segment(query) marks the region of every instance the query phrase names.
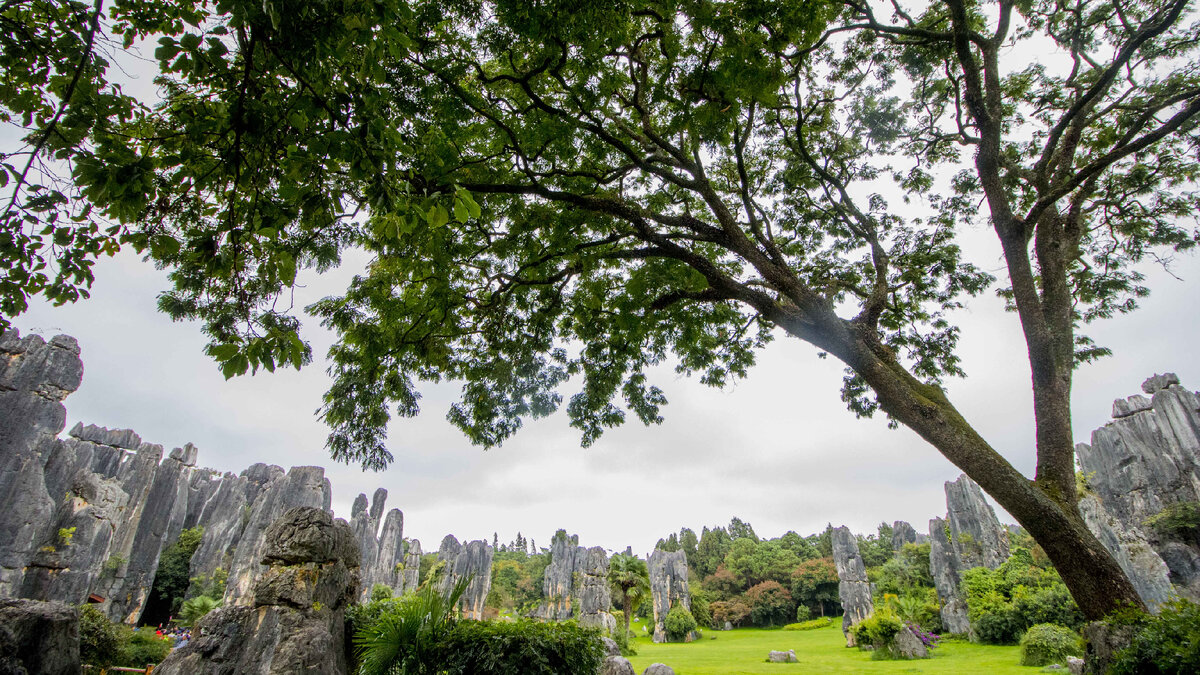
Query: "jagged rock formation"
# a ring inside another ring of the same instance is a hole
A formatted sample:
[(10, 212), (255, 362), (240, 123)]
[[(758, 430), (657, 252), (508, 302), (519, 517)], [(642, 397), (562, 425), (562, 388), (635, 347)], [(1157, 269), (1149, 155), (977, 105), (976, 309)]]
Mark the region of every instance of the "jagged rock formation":
[(223, 675), (235, 673), (343, 675), (347, 669), (344, 647), (344, 610), (358, 594), (360, 553), (352, 529), (343, 519), (335, 520), (322, 508), (303, 507), (290, 509), (266, 529), (261, 559), (255, 561), (267, 569), (254, 581), (252, 590), (239, 596), (249, 601), (215, 610), (200, 622), (200, 636), (175, 651), (155, 670), (164, 675)]
[(1109, 551), (1130, 579), (1142, 600), (1152, 612), (1157, 612), (1162, 604), (1172, 599), (1175, 595), (1170, 579), (1170, 571), (1163, 560), (1154, 549), (1140, 528), (1128, 528), (1105, 510), (1098, 497), (1093, 494), (1084, 496), (1079, 503), (1079, 509), (1088, 527)]
[(846, 526), (832, 529), (831, 537), (833, 557), (839, 580), (839, 597), (844, 610), (842, 628), (848, 646), (854, 646), (854, 639), (850, 629), (873, 613), (871, 588), (857, 544), (857, 540)]
[(56, 602), (42, 602), (19, 599), (0, 599), (0, 673), (18, 675), (71, 675), (81, 672), (79, 628), (79, 612), (76, 607)]
[(607, 580), (609, 562), (607, 554), (602, 547), (585, 548), (578, 546), (578, 535), (567, 536), (565, 531), (559, 530), (551, 540), (550, 561), (544, 573), (543, 594), (546, 600), (533, 614), (542, 620), (558, 621), (576, 618), (582, 626), (595, 626), (610, 633), (617, 623), (611, 613), (611, 593)]
[(941, 613), (944, 630), (949, 633), (963, 634), (971, 632), (965, 597), (960, 588), (962, 568), (951, 542), (949, 524), (943, 518), (933, 518), (929, 522), (930, 552), (930, 571), (942, 606)]
[(945, 484), (949, 524), (951, 532), (951, 542), (964, 570), (979, 566), (995, 569), (1009, 557), (1009, 544), (1007, 531), (1000, 523), (978, 484), (963, 474), (956, 480)]
[(439, 563), (443, 565), (439, 580), (439, 588), (444, 592), (453, 587), (460, 579), (471, 578), (459, 602), (459, 607), (463, 617), (478, 620), (482, 619), (487, 595), (490, 591), (491, 577), (491, 566), (494, 553), (492, 547), (482, 540), (475, 540), (463, 545), (452, 535), (447, 535), (443, 540), (437, 554)]
[[(351, 527), (355, 531), (362, 553), (362, 588), (360, 599), (367, 600), (374, 585), (381, 584), (391, 587), (394, 597), (416, 588), (419, 574), (420, 543), (403, 539), (403, 514), (398, 508), (388, 511), (381, 530), (379, 525), (388, 494), (385, 489), (380, 488), (375, 491), (368, 510), (365, 494), (360, 494), (352, 509)], [(415, 561), (412, 554), (415, 550)]]
[(1007, 530), (1000, 523), (979, 486), (965, 475), (961, 475), (957, 480), (945, 483), (948, 514), (947, 519), (935, 518), (930, 521), (931, 571), (942, 606), (942, 617), (945, 630), (952, 633), (968, 633), (970, 629), (965, 598), (960, 588), (962, 572), (981, 565), (994, 570), (1009, 557), (1009, 544)]
[[(76, 340), (60, 335), (47, 342), (35, 334), (22, 339), (15, 330), (0, 335), (0, 494), (5, 496), (6, 508), (0, 511), (0, 597), (20, 597), (80, 604), (92, 593), (106, 599), (99, 607), (112, 619), (135, 623), (143, 612), (163, 550), (175, 542), (183, 528), (204, 527), (204, 536), (191, 562), (190, 577), (211, 580), (220, 569), (228, 573), (225, 603), (246, 605), (256, 578), (267, 569), (259, 563), (268, 544), (264, 537), (268, 526), (290, 508), (304, 506), (330, 510), (331, 488), (320, 467), (295, 467), (286, 472), (280, 467), (256, 463), (238, 475), (196, 467), (198, 451), (190, 443), (165, 455), (162, 446), (144, 442), (135, 432), (78, 424), (63, 438), (58, 437), (66, 423), (65, 397), (80, 386), (83, 368)], [(395, 509), (389, 513), (381, 539), (372, 546), (368, 576), (400, 591), (416, 585), (420, 546), (402, 547), (402, 515)], [(386, 492), (380, 492), (369, 516), (377, 525)]]
[(909, 543), (918, 544), (924, 543), (928, 540), (928, 536), (915, 530), (912, 525), (905, 521), (896, 520), (893, 524), (892, 546), (895, 551), (899, 551), (904, 545)]
[(1124, 555), (1112, 548), (1115, 540), (1093, 526), (1093, 531), (1109, 546), (1148, 604), (1155, 604), (1163, 593), (1157, 562), (1136, 544), (1145, 539), (1169, 570), (1170, 579), (1179, 595), (1200, 600), (1200, 540), (1193, 534), (1158, 532), (1146, 522), (1170, 508), (1194, 508), (1200, 500), (1200, 397), (1181, 386), (1176, 375), (1169, 373), (1148, 378), (1141, 387), (1152, 398), (1136, 395), (1113, 402), (1113, 421), (1092, 432), (1091, 443), (1076, 445), (1082, 476), (1107, 517), (1096, 512), (1088, 524), (1106, 522), (1114, 526), (1117, 542), (1125, 538), (1133, 542)]
[[(649, 556), (648, 569), (652, 598), (654, 619), (653, 642), (660, 643), (666, 641), (665, 619), (672, 606), (678, 603), (683, 607), (690, 610), (690, 593), (688, 583), (688, 570), (686, 556), (683, 550), (668, 552), (657, 549)], [(698, 636), (694, 632), (685, 639), (689, 642)]]

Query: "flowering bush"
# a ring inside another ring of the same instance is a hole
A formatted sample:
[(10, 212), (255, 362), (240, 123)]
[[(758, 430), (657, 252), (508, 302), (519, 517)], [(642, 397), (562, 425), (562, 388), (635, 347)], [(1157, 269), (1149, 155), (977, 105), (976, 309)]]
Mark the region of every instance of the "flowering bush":
[(916, 637), (921, 640), (927, 649), (933, 649), (937, 647), (941, 639), (938, 634), (926, 631), (922, 627), (915, 623), (907, 620), (905, 624)]

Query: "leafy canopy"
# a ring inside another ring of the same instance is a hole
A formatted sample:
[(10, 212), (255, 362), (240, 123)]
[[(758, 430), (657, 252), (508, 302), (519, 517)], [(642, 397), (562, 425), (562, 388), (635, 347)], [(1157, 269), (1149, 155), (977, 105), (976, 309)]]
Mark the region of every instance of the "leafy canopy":
[[(343, 0), (335, 2), (125, 0), (98, 23), (102, 5), (29, 1), (5, 4), (2, 20), (37, 40), (4, 39), (5, 70), (23, 73), (0, 93), (5, 121), (21, 118), (30, 159), (52, 156), (69, 163), (73, 187), (42, 195), (17, 164), (4, 168), (12, 197), (4, 216), (2, 315), (19, 314), (30, 292), (62, 302), (84, 294), (94, 256), (132, 245), (172, 272), (159, 306), (175, 319), (201, 319), (225, 375), (309, 362), (289, 295), (303, 269), (327, 270), (349, 249), (363, 249), (372, 260), (344, 293), (308, 308), (340, 336), (330, 353), (334, 380), (323, 409), (333, 457), (379, 470), (391, 461), (384, 435), (391, 414), (416, 415), (421, 381), (461, 380), (462, 396), (447, 416), (475, 442), (489, 446), (503, 442), (527, 420), (565, 407), (585, 446), (632, 414), (646, 424), (659, 422), (665, 397), (647, 376), (664, 362), (717, 387), (743, 375), (777, 328), (845, 361), (849, 369), (842, 397), (856, 414), (869, 415), (882, 405), (911, 425), (896, 396), (941, 405), (938, 384), (960, 370), (951, 312), (993, 280), (964, 257), (957, 237), (985, 200), (1005, 244), (1012, 290), (1036, 355), (1045, 351), (1038, 317), (1049, 317), (1047, 350), (1072, 361), (1104, 353), (1073, 329), (1082, 322), (1130, 310), (1144, 290), (1135, 262), (1195, 244), (1196, 117), (1200, 104), (1196, 27), (1183, 25), (1187, 1), (1079, 2), (1071, 12), (1048, 0), (984, 5), (959, 1), (882, 9), (854, 0), (627, 0), (599, 5), (558, 0)], [(154, 42), (163, 103), (145, 109), (106, 81), (107, 64), (91, 45), (101, 22), (127, 47), (142, 38)], [(1050, 52), (1042, 64), (1019, 61), (1030, 46)], [(949, 183), (936, 178), (945, 167), (961, 171)], [(563, 385), (573, 377), (580, 388), (567, 399)]]

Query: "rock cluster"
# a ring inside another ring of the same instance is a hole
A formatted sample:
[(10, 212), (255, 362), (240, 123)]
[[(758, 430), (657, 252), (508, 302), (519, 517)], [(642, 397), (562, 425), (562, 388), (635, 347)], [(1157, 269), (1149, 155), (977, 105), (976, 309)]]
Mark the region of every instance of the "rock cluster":
[(550, 549), (550, 561), (545, 570), (543, 584), (544, 603), (534, 611), (534, 616), (543, 620), (558, 621), (576, 618), (582, 626), (595, 626), (606, 632), (610, 632), (617, 626), (612, 613), (611, 593), (607, 579), (609, 564), (607, 553), (600, 547), (586, 548), (578, 545), (578, 535), (567, 536), (565, 530), (559, 530), (552, 539)]
[(1115, 556), (1147, 604), (1155, 608), (1173, 594), (1163, 579), (1164, 566), (1176, 593), (1200, 601), (1200, 540), (1155, 530), (1153, 517), (1173, 508), (1196, 508), (1200, 502), (1200, 397), (1180, 385), (1176, 375), (1169, 373), (1148, 378), (1141, 386), (1146, 396), (1136, 395), (1113, 402), (1113, 420), (1091, 434), (1091, 443), (1076, 445), (1082, 476), (1092, 497), (1084, 499), (1081, 508), (1090, 527)]
[[(113, 620), (135, 623), (145, 608), (163, 550), (175, 542), (183, 528), (204, 527), (204, 536), (191, 561), (190, 577), (210, 580), (220, 569), (228, 574), (225, 603), (246, 606), (255, 580), (267, 570), (260, 562), (268, 545), (265, 534), (269, 525), (293, 507), (330, 508), (331, 488), (320, 467), (280, 467), (256, 463), (237, 475), (196, 467), (198, 450), (190, 444), (164, 455), (162, 446), (144, 442), (135, 432), (78, 424), (60, 439), (67, 416), (62, 401), (82, 383), (83, 366), (75, 339), (60, 335), (47, 342), (35, 334), (22, 339), (14, 329), (0, 335), (0, 494), (5, 495), (6, 508), (0, 511), (0, 597), (17, 597), (80, 604), (91, 594), (105, 599), (100, 608)], [(379, 540), (373, 538), (365, 577), (401, 590), (415, 585), (420, 545), (402, 546), (402, 515), (396, 509), (389, 513)], [(397, 571), (397, 555), (404, 556), (405, 567)], [(376, 512), (383, 509), (383, 498), (378, 492)]]
[(853, 626), (870, 616), (873, 612), (871, 588), (855, 537), (848, 528), (843, 526), (832, 530), (831, 536), (833, 557), (839, 580), (839, 597), (844, 610), (842, 628), (848, 646), (854, 646), (855, 642), (851, 630)]
[(1000, 523), (979, 486), (965, 475), (961, 475), (957, 480), (945, 483), (948, 514), (947, 519), (935, 518), (930, 521), (930, 556), (931, 572), (942, 606), (943, 627), (949, 633), (968, 633), (970, 629), (964, 593), (960, 588), (962, 571), (981, 565), (994, 570), (1009, 557), (1009, 547), (1007, 531)]
[(244, 602), (215, 610), (199, 622), (199, 636), (173, 652), (155, 671), (167, 675), (223, 675), (234, 673), (290, 674), (303, 672), (324, 675), (339, 675), (347, 671), (344, 643), (345, 609), (358, 595), (360, 552), (353, 532), (345, 520), (334, 520), (326, 510), (314, 507), (292, 508), (268, 526), (259, 562), (266, 570), (255, 579), (250, 591), (239, 596)]
[[(690, 593), (688, 583), (688, 568), (685, 554), (683, 550), (668, 552), (657, 549), (649, 556), (648, 569), (652, 597), (654, 621), (653, 642), (660, 643), (666, 641), (665, 621), (667, 614), (674, 605), (678, 604), (690, 611)], [(696, 638), (698, 634), (694, 632), (685, 639), (689, 641)]]
[(482, 619), (487, 595), (490, 591), (491, 579), (491, 566), (494, 553), (492, 547), (482, 540), (475, 540), (463, 545), (452, 535), (447, 535), (442, 541), (437, 554), (440, 567), (439, 587), (444, 594), (462, 579), (470, 579), (464, 592), (459, 601), (459, 608), (463, 617), (478, 620)]
[(382, 584), (391, 588), (395, 597), (416, 588), (419, 576), (420, 542), (407, 540), (403, 536), (404, 515), (400, 510), (394, 508), (387, 512), (380, 531), (380, 520), (383, 514), (388, 493), (386, 489), (380, 488), (375, 491), (369, 507), (365, 494), (360, 494), (353, 505), (350, 524), (356, 535), (362, 554), (361, 573), (362, 581), (361, 600), (367, 600), (374, 585)]

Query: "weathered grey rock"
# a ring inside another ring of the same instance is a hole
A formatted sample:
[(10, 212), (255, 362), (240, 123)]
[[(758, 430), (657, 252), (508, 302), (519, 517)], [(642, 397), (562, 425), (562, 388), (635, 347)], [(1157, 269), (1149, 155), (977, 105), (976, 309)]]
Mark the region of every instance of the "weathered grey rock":
[(0, 599), (0, 673), (34, 675), (74, 675), (81, 672), (79, 635), (79, 613), (75, 607), (62, 603), (15, 599)]
[(216, 609), (199, 623), (199, 636), (170, 655), (155, 671), (167, 675), (230, 675), (238, 673), (345, 675), (347, 667), (344, 648), (344, 611), (357, 595), (360, 557), (353, 531), (345, 521), (335, 520), (321, 507), (292, 508), (266, 529), (271, 541), (262, 546), (265, 571), (256, 577), (251, 592), (240, 596), (250, 602)]
[(960, 590), (961, 574), (960, 563), (950, 540), (949, 524), (941, 518), (930, 519), (930, 571), (942, 606), (941, 615), (945, 632), (959, 634), (970, 634), (970, 629), (965, 594)]
[(490, 545), (481, 540), (473, 540), (462, 546), (453, 535), (447, 535), (443, 540), (438, 552), (438, 561), (444, 564), (439, 581), (439, 587), (444, 592), (453, 587), (460, 579), (471, 578), (459, 602), (459, 608), (463, 617), (476, 620), (482, 619), (487, 595), (490, 591), (492, 558), (494, 553)]
[(722, 629), (726, 631), (733, 630), (733, 626), (731, 622), (729, 621), (725, 621)]
[(924, 643), (913, 631), (910, 627), (905, 626), (896, 635), (892, 649), (892, 654), (895, 658), (902, 659), (920, 659), (929, 658), (929, 653), (928, 649)]
[(559, 621), (569, 619), (574, 615), (574, 581), (573, 577), (576, 567), (576, 556), (582, 550), (578, 545), (578, 535), (568, 536), (564, 530), (559, 529), (551, 539), (550, 552), (550, 560), (543, 575), (543, 596), (545, 600), (535, 613), (538, 618), (550, 621)]
[(605, 655), (608, 656), (620, 656), (620, 649), (616, 641), (611, 638), (603, 635), (600, 639), (603, 646)]
[(776, 651), (774, 650), (769, 652), (767, 659), (768, 662), (777, 663), (797, 663), (799, 662), (794, 650), (782, 651)]
[(536, 617), (546, 620), (559, 621), (574, 618), (582, 625), (598, 627), (605, 632), (611, 632), (617, 625), (611, 613), (611, 593), (607, 580), (609, 562), (606, 552), (600, 547), (585, 548), (578, 546), (578, 535), (568, 536), (564, 530), (558, 530), (551, 541), (550, 552), (551, 558), (543, 577), (543, 594), (546, 599), (534, 613)]
[(873, 611), (871, 588), (858, 548), (856, 538), (845, 526), (832, 529), (832, 552), (839, 579), (839, 597), (843, 607), (843, 616), (842, 629), (849, 647), (855, 645), (851, 627), (872, 615)]
[[(665, 618), (672, 607), (677, 604), (690, 611), (690, 592), (688, 584), (688, 570), (686, 556), (682, 550), (671, 552), (655, 549), (648, 560), (648, 570), (652, 596), (654, 620), (653, 641), (659, 643), (666, 641)], [(694, 632), (687, 637), (687, 641), (695, 639), (698, 635)]]
[(270, 483), (256, 501), (250, 513), (238, 547), (232, 559), (224, 601), (226, 605), (248, 606), (252, 601), (251, 591), (254, 581), (266, 570), (261, 562), (269, 544), (264, 535), (268, 527), (291, 509), (297, 507), (323, 508), (328, 501), (328, 485), (321, 467), (309, 466), (291, 467), (284, 476)]
[(1135, 627), (1127, 625), (1114, 625), (1099, 621), (1084, 624), (1081, 630), (1085, 648), (1084, 665), (1084, 672), (1096, 675), (1103, 675), (1107, 673), (1117, 653), (1130, 645), (1135, 633)]
[(1106, 511), (1099, 498), (1091, 493), (1080, 500), (1079, 509), (1088, 527), (1113, 556), (1131, 581), (1139, 595), (1152, 612), (1157, 612), (1160, 607), (1175, 596), (1171, 583), (1169, 568), (1145, 536), (1141, 528), (1127, 527)]
[(621, 656), (607, 656), (602, 664), (600, 671), (600, 675), (636, 675), (636, 672), (630, 662), (625, 658)]
[[(410, 545), (403, 537), (403, 513), (397, 509), (391, 509), (387, 514), (377, 544), (373, 544), (374, 556), (368, 565), (366, 552), (363, 557), (363, 582), (362, 599), (366, 600), (375, 584), (382, 584), (391, 588), (394, 597), (416, 587), (415, 578), (411, 585), (406, 570), (408, 562), (408, 549)], [(376, 504), (382, 505), (380, 491), (376, 491)], [(382, 496), (386, 499), (386, 490)]]
[(1071, 656), (1067, 656), (1067, 668), (1070, 675), (1083, 675), (1085, 668), (1085, 662), (1082, 658)]
[(643, 671), (643, 675), (675, 675), (674, 670), (668, 665), (660, 663), (654, 663), (647, 667), (645, 671)]
[(1000, 524), (978, 485), (964, 474), (956, 480), (945, 484), (951, 541), (961, 563), (959, 568), (963, 570), (982, 565), (994, 570), (1009, 557), (1009, 543), (1006, 529)]
[(417, 589), (419, 583), (419, 572), (420, 562), (422, 555), (422, 549), (421, 542), (416, 539), (407, 540), (406, 553), (404, 560), (404, 568), (400, 573), (403, 577), (405, 590)]
[[(1200, 501), (1200, 400), (1195, 393), (1182, 387), (1174, 374), (1168, 373), (1146, 379), (1141, 389), (1152, 396), (1148, 406), (1141, 396), (1130, 397), (1127, 404), (1114, 403), (1114, 420), (1092, 432), (1091, 443), (1076, 445), (1076, 452), (1084, 479), (1113, 521), (1121, 525), (1113, 529), (1136, 540), (1145, 538), (1167, 566), (1176, 592), (1186, 598), (1200, 601), (1200, 541), (1176, 539), (1145, 527), (1146, 521), (1175, 504)], [(1162, 595), (1156, 581), (1135, 581), (1148, 604), (1156, 603)], [(1103, 542), (1105, 533), (1096, 532)], [(1136, 551), (1127, 557), (1138, 557)]]
[(895, 551), (899, 551), (906, 544), (918, 544), (925, 543), (928, 539), (927, 535), (917, 532), (912, 525), (904, 521), (897, 520), (893, 524), (892, 546)]

